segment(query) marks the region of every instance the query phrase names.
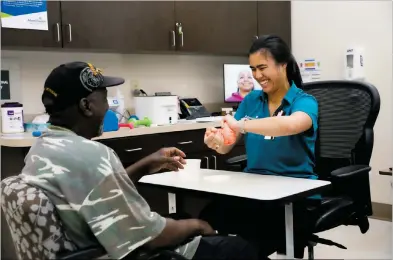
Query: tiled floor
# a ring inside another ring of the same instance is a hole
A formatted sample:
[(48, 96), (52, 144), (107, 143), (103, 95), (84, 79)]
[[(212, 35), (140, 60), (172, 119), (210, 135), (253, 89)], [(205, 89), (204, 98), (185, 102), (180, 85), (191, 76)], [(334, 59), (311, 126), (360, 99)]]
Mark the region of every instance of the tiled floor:
[[(387, 259), (393, 259), (392, 251), (392, 222), (383, 221), (371, 219), (370, 222), (370, 230), (365, 234), (362, 235), (358, 227), (350, 226), (343, 226), (323, 233), (317, 234), (321, 237), (332, 240), (338, 243), (342, 244), (348, 248), (347, 250), (340, 249), (336, 247), (321, 245), (317, 245), (314, 250), (315, 254), (315, 259), (380, 259), (378, 260)], [(275, 254), (270, 257), (273, 259), (277, 258)], [(305, 260), (308, 256), (306, 251), (305, 256)]]

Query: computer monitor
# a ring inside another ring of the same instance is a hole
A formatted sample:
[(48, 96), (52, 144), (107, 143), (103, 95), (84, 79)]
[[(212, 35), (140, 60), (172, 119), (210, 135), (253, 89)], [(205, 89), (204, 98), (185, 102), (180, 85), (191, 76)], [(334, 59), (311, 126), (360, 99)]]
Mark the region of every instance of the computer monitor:
[(261, 89), (261, 87), (257, 81), (253, 78), (251, 69), (250, 69), (249, 65), (245, 64), (224, 64), (224, 99), (226, 103), (240, 103), (248, 93), (250, 93), (252, 90)]

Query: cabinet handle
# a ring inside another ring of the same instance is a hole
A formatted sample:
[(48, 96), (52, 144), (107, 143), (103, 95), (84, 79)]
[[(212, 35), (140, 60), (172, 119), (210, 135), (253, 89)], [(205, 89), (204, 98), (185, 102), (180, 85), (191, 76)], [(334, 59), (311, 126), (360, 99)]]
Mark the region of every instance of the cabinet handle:
[(206, 159), (207, 165), (207, 169), (209, 169), (209, 158), (205, 156), (204, 158)]
[(57, 42), (60, 42), (61, 41), (60, 34), (60, 24), (58, 23), (56, 23), (57, 35)]
[(176, 23), (177, 29), (178, 29), (178, 33), (180, 36), (180, 46), (183, 47), (184, 45), (184, 34), (183, 30), (182, 25), (181, 23)]
[(68, 24), (67, 26), (69, 30), (69, 42), (72, 42), (72, 28), (71, 24)]
[(127, 149), (124, 151), (128, 152), (131, 152), (138, 151), (142, 150), (142, 148), (137, 148), (133, 149)]
[(194, 142), (192, 141), (186, 141), (182, 142), (178, 142), (179, 145), (190, 144)]
[(176, 40), (175, 31), (172, 30), (171, 32), (172, 38), (172, 47), (176, 47)]
[(217, 157), (214, 155), (211, 156), (214, 158), (214, 169), (217, 170)]

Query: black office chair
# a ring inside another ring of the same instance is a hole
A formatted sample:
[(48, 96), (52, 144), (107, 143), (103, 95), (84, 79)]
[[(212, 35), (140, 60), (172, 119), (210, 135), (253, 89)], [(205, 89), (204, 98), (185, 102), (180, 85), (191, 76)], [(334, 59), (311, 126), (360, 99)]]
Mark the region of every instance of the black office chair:
[[(315, 221), (309, 234), (304, 235), (304, 243), (295, 245), (295, 258), (304, 258), (304, 248), (308, 246), (309, 259), (313, 259), (313, 247), (318, 243), (337, 246), (344, 249), (345, 247), (332, 241), (320, 238), (314, 234), (343, 225), (352, 225), (359, 226), (361, 233), (366, 233), (369, 228), (368, 216), (373, 215), (370, 192), (369, 173), (371, 169), (369, 164), (373, 148), (373, 128), (380, 109), (380, 97), (377, 89), (372, 85), (364, 82), (346, 81), (323, 81), (304, 84), (304, 91), (312, 95), (319, 101), (319, 125), (316, 149), (316, 163), (315, 172), (319, 174), (319, 179), (332, 181), (332, 188), (324, 195), (320, 206), (307, 208), (309, 214), (315, 216)], [(227, 165), (236, 165), (244, 169), (247, 164), (247, 157), (244, 155), (231, 158), (227, 161)]]

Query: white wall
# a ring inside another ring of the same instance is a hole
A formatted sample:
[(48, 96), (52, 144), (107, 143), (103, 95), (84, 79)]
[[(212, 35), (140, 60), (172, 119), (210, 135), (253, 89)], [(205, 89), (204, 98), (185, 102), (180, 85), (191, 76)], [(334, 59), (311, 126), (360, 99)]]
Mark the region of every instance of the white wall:
[(378, 88), (381, 98), (381, 108), (375, 128), (375, 141), (371, 165), (373, 169), (371, 179), (372, 199), (376, 202), (392, 204), (391, 197), (390, 178), (378, 175), (378, 170), (392, 166), (392, 139), (393, 135), (392, 96), (393, 92), (392, 87), (392, 1), (292, 1), (292, 43), (294, 55), (297, 59), (316, 58), (321, 61), (322, 71), (322, 79), (342, 79), (344, 68), (344, 55), (346, 47), (358, 45), (365, 48), (365, 71), (367, 80)]
[[(248, 63), (248, 59), (244, 57), (229, 57), (194, 55), (177, 55), (173, 54), (165, 55), (152, 54), (130, 55), (95, 53), (49, 52), (7, 51), (1, 51), (2, 63), (10, 63), (20, 69), (21, 102), (23, 102), (25, 114), (35, 114), (45, 112), (41, 102), (41, 96), (45, 79), (52, 69), (64, 62), (77, 61), (83, 61), (90, 62), (102, 69), (105, 75), (120, 76), (125, 78), (126, 82), (121, 88), (128, 107), (133, 107), (130, 98), (130, 91), (135, 82), (150, 95), (160, 91), (169, 91), (180, 96), (190, 96), (199, 98), (202, 103), (223, 103), (224, 99), (223, 80), (223, 63)], [(116, 91), (110, 90), (110, 94), (114, 95)]]

